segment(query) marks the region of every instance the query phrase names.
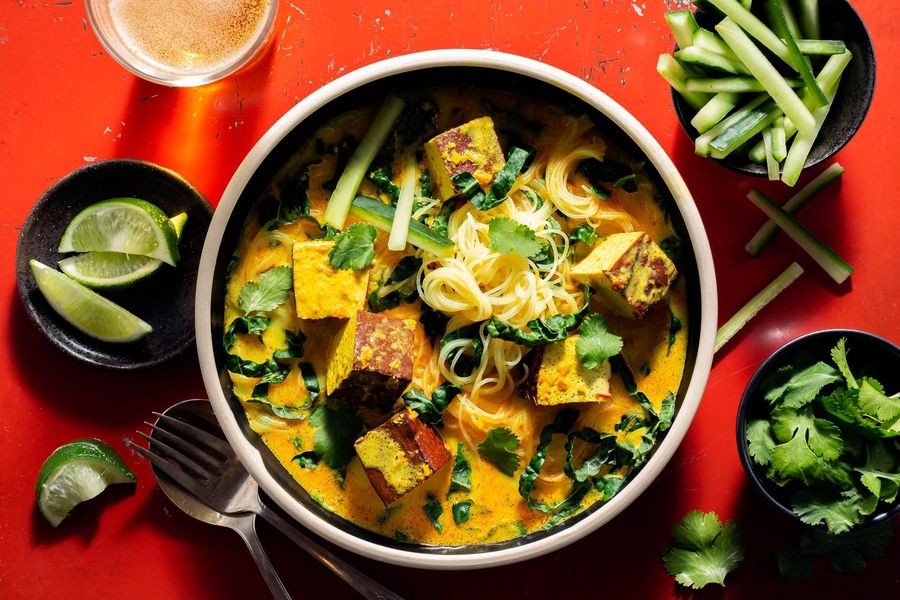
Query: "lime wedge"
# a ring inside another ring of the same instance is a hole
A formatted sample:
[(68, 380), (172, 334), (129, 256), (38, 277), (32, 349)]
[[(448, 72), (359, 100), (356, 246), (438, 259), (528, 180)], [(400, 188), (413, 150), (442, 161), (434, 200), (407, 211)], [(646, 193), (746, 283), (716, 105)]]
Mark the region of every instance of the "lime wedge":
[(46, 460), (40, 470), (35, 488), (37, 504), (41, 513), (50, 524), (55, 527), (67, 516), (73, 507), (100, 494), (111, 483), (133, 483), (136, 479), (117, 452), (104, 442), (94, 439), (80, 439), (64, 445), (56, 449)]
[[(61, 260), (57, 265), (67, 275), (85, 286), (96, 289), (119, 289), (127, 287), (155, 273), (163, 264), (160, 260), (146, 256), (126, 254), (119, 252), (89, 252)], [(181, 213), (170, 219), (176, 234), (179, 238), (187, 218), (186, 213)]]
[(174, 266), (178, 259), (177, 236), (173, 225), (162, 211), (151, 203), (134, 198), (117, 198), (96, 203), (82, 210), (69, 224), (60, 241), (58, 252), (88, 252), (92, 251), (117, 252), (147, 256)]
[(54, 310), (67, 321), (86, 334), (99, 340), (111, 342), (129, 342), (139, 339), (153, 331), (151, 326), (122, 307), (92, 291), (58, 271), (32, 259), (29, 264), (38, 287)]

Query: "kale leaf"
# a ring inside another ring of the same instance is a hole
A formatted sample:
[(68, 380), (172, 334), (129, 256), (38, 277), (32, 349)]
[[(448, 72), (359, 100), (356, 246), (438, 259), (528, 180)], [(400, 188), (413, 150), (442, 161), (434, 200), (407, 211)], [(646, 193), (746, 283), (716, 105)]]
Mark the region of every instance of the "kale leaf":
[(462, 491), (471, 491), (472, 487), (471, 476), (472, 471), (471, 466), (464, 452), (464, 445), (458, 442), (456, 457), (452, 468), (450, 485), (448, 491), (448, 497), (455, 492)]
[(336, 472), (340, 480), (343, 480), (347, 466), (354, 453), (353, 446), (355, 441), (361, 432), (362, 422), (353, 409), (343, 406), (332, 407), (327, 404), (323, 403), (317, 406), (310, 418), (310, 425), (315, 428), (313, 436), (314, 450), (328, 466)]
[(452, 505), (452, 512), (455, 525), (459, 525), (468, 521), (471, 515), (471, 508), (473, 504), (473, 500), (466, 500), (457, 502)]
[[(385, 281), (369, 294), (368, 302), (370, 311), (379, 312), (398, 306), (402, 301), (413, 302), (418, 296), (416, 284), (416, 276), (422, 264), (422, 259), (410, 255), (402, 258)], [(397, 289), (381, 296), (383, 287), (395, 286), (400, 283), (404, 284)]]
[(497, 206), (505, 200), (530, 154), (527, 150), (516, 147), (512, 147), (509, 152), (504, 167), (497, 173), (487, 193), (482, 190), (478, 182), (471, 173), (463, 171), (453, 176), (451, 180), (461, 194), (469, 199), (477, 210), (488, 210)]
[(260, 334), (268, 328), (270, 321), (267, 317), (259, 315), (260, 316), (246, 316), (235, 318), (229, 325), (223, 337), (223, 344), (226, 352), (230, 350), (236, 342), (236, 336), (243, 334)]
[(443, 425), (443, 413), (451, 401), (460, 393), (461, 389), (446, 381), (437, 387), (429, 399), (419, 388), (411, 387), (402, 397), (407, 406), (417, 413), (420, 421), (426, 424), (439, 427)]
[(443, 512), (443, 508), (439, 499), (432, 494), (428, 493), (426, 497), (426, 501), (422, 508), (436, 530), (442, 534), (443, 526), (439, 519)]

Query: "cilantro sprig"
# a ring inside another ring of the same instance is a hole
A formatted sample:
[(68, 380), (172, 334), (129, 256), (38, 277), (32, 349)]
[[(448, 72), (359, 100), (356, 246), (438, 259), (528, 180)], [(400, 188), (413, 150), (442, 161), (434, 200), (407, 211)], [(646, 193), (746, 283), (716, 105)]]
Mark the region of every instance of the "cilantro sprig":
[(284, 265), (274, 267), (260, 274), (257, 281), (251, 281), (245, 284), (240, 291), (238, 300), (239, 306), (245, 313), (266, 312), (273, 310), (283, 303), (293, 286), (292, 271), (291, 266)]
[(533, 230), (513, 219), (505, 217), (494, 217), (489, 223), (489, 236), (491, 248), (503, 254), (516, 254), (522, 257), (527, 258), (534, 256), (542, 250), (542, 244)]
[[(806, 524), (826, 526), (832, 536), (850, 531), (881, 505), (894, 503), (900, 491), (900, 448), (894, 438), (900, 435), (900, 396), (887, 394), (879, 381), (871, 377), (853, 375), (846, 340), (842, 337), (830, 352), (831, 364), (821, 361), (811, 364), (787, 364), (762, 384), (762, 395), (772, 406), (769, 417), (751, 420), (745, 430), (748, 453), (753, 462), (766, 469), (766, 476), (783, 489), (794, 513)], [(785, 563), (799, 561), (795, 552), (784, 556)]]
[(346, 269), (361, 270), (369, 266), (375, 258), (374, 244), (376, 233), (374, 226), (364, 223), (355, 223), (336, 236), (334, 246), (329, 254), (330, 265), (337, 269)]
[(623, 341), (621, 337), (610, 332), (605, 319), (602, 315), (596, 313), (587, 316), (581, 326), (579, 338), (576, 342), (576, 353), (582, 366), (588, 369), (597, 369), (608, 359), (622, 351)]
[(503, 427), (489, 429), (487, 437), (477, 448), (479, 454), (482, 458), (496, 467), (503, 473), (511, 477), (519, 469), (520, 459), (516, 452), (520, 444), (519, 438), (510, 429)]
[(662, 557), (666, 571), (680, 584), (693, 589), (700, 589), (711, 583), (715, 583), (724, 587), (726, 575), (736, 569), (744, 557), (744, 547), (741, 535), (734, 522), (729, 520), (722, 524), (715, 512), (704, 513), (698, 510), (692, 510), (672, 530), (672, 540)]

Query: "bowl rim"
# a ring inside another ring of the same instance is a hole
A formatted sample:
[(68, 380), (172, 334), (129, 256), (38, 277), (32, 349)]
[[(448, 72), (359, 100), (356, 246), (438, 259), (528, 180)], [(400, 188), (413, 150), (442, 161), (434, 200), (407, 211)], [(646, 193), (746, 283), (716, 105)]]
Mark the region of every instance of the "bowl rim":
[[(316, 534), (346, 549), (372, 559), (403, 566), (443, 570), (483, 568), (519, 562), (554, 551), (587, 535), (620, 513), (648, 487), (669, 461), (685, 435), (697, 409), (710, 372), (717, 321), (717, 301), (715, 272), (709, 242), (698, 210), (684, 181), (670, 158), (645, 127), (628, 111), (597, 88), (570, 73), (532, 59), (490, 50), (458, 49), (440, 49), (394, 57), (359, 68), (317, 89), (288, 111), (262, 136), (237, 169), (222, 195), (205, 240), (198, 276), (195, 321), (198, 355), (203, 381), (222, 429), (240, 459), (265, 492), (291, 516)], [(246, 185), (271, 150), (302, 121), (333, 100), (357, 87), (394, 75), (438, 67), (466, 67), (495, 69), (544, 81), (580, 99), (605, 116), (630, 137), (653, 165), (668, 188), (683, 218), (697, 263), (700, 306), (700, 332), (694, 369), (680, 409), (671, 428), (651, 458), (623, 490), (602, 508), (575, 525), (538, 540), (514, 547), (488, 552), (460, 554), (429, 554), (388, 547), (358, 538), (320, 519), (286, 492), (268, 472), (259, 451), (245, 439), (222, 391), (208, 325), (211, 319), (213, 279), (217, 256), (227, 223)]]
[[(738, 455), (745, 474), (755, 491), (771, 506), (794, 521), (800, 523), (800, 518), (787, 506), (783, 504), (769, 491), (771, 487), (776, 485), (759, 474), (749, 457), (748, 444), (745, 433), (748, 407), (762, 380), (783, 357), (814, 338), (823, 337), (847, 337), (850, 344), (850, 337), (864, 338), (893, 351), (900, 357), (900, 346), (886, 338), (870, 332), (849, 328), (829, 328), (803, 334), (783, 344), (769, 355), (758, 367), (748, 382), (740, 399), (736, 418), (735, 429)], [(900, 514), (900, 501), (894, 506), (866, 517), (857, 527), (863, 527), (889, 520)]]

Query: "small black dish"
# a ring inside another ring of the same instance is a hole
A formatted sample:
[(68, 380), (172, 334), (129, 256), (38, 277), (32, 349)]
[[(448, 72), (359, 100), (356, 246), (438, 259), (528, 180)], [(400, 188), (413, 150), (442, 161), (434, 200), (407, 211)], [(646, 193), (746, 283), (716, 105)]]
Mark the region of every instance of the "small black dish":
[[(790, 486), (780, 487), (766, 477), (765, 469), (750, 459), (745, 432), (747, 424), (751, 419), (767, 417), (770, 405), (758, 392), (761, 383), (771, 374), (787, 364), (801, 364), (805, 366), (821, 360), (831, 365), (830, 351), (842, 337), (847, 338), (848, 363), (855, 376), (866, 375), (873, 376), (881, 382), (888, 394), (900, 389), (900, 347), (882, 337), (862, 331), (847, 329), (833, 329), (814, 332), (795, 339), (778, 349), (761, 364), (746, 387), (739, 404), (736, 427), (737, 445), (739, 455), (744, 471), (752, 486), (762, 498), (782, 513), (799, 522), (799, 518), (791, 511), (789, 499), (793, 490)], [(867, 525), (886, 521), (900, 514), (900, 497), (890, 506), (880, 506), (864, 520), (863, 524)]]
[[(90, 164), (70, 173), (51, 186), (34, 205), (22, 228), (17, 247), (16, 265), (19, 296), (27, 314), (40, 331), (60, 350), (88, 364), (113, 370), (132, 370), (156, 365), (177, 356), (191, 346), (195, 339), (194, 316), (194, 294), (201, 249), (214, 210), (205, 197), (180, 175), (149, 162), (127, 159), (114, 159)], [(96, 202), (114, 197), (137, 197), (155, 204), (169, 216), (184, 212), (189, 216), (179, 244), (180, 258), (177, 268), (165, 265), (154, 275), (126, 290), (100, 293), (143, 319), (153, 327), (153, 333), (133, 343), (117, 344), (98, 341), (82, 333), (63, 319), (52, 309), (36, 286), (28, 264), (32, 258), (54, 268), (64, 256), (56, 251), (61, 237), (70, 220), (84, 208)]]
[[(843, 40), (854, 56), (844, 71), (833, 106), (803, 168), (807, 169), (830, 158), (845, 146), (860, 128), (872, 102), (875, 87), (876, 63), (872, 42), (865, 25), (859, 15), (848, 0), (820, 0), (822, 39)], [(767, 176), (766, 164), (755, 164), (745, 156), (736, 152), (717, 162), (736, 172), (757, 176)], [(693, 140), (699, 135), (690, 123), (696, 112), (673, 88), (672, 93), (675, 112), (686, 134)], [(698, 12), (697, 17), (700, 26), (712, 30), (719, 20)]]

